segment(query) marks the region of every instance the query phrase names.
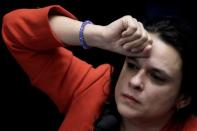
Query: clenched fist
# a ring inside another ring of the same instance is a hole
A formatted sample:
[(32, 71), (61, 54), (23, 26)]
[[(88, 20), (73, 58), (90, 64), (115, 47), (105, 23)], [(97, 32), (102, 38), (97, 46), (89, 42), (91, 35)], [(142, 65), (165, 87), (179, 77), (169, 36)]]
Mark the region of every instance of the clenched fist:
[[(95, 32), (100, 33), (100, 37), (95, 37), (93, 36), (91, 37), (95, 38), (93, 42), (89, 41), (90, 44), (91, 42), (91, 46), (92, 46), (103, 49), (121, 54), (128, 56), (139, 57), (145, 57), (149, 56), (152, 45), (152, 41), (149, 34), (148, 33), (144, 28), (141, 22), (139, 22), (134, 18), (130, 16), (125, 16), (113, 22), (106, 26), (100, 26), (93, 28), (95, 29), (92, 28)], [(91, 29), (94, 25), (88, 25)]]

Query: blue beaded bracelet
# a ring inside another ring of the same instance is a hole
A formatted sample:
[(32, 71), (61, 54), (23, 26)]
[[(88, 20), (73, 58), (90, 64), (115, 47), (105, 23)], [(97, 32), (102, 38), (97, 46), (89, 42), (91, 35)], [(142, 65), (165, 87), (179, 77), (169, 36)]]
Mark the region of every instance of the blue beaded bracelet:
[(84, 30), (86, 25), (88, 24), (92, 24), (92, 22), (88, 20), (87, 20), (83, 22), (80, 28), (79, 35), (80, 45), (85, 49), (89, 49), (90, 48), (87, 44), (84, 37)]

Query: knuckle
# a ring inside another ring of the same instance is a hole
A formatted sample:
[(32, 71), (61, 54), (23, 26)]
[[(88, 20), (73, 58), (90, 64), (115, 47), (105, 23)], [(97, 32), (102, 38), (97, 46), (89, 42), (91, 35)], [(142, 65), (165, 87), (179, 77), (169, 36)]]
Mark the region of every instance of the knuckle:
[(138, 28), (135, 26), (133, 26), (132, 29), (134, 32), (137, 31)]
[(142, 25), (142, 23), (138, 21), (138, 24)]
[(151, 38), (149, 41), (152, 45), (153, 41)]
[(133, 17), (131, 15), (127, 15), (124, 17), (131, 18)]
[(143, 26), (141, 22), (137, 22), (140, 27), (144, 27)]
[(137, 19), (133, 18), (134, 21), (137, 22)]
[(145, 33), (143, 33), (142, 40), (144, 41), (148, 41), (148, 35)]
[(127, 19), (131, 19), (133, 18), (129, 15), (126, 15), (122, 18)]
[(143, 36), (139, 33), (141, 32), (137, 32), (136, 31), (135, 36), (137, 39), (142, 37)]
[(149, 33), (147, 33), (147, 43), (152, 43), (153, 42)]
[(142, 36), (142, 41), (144, 41), (144, 42), (148, 40), (149, 39), (145, 36)]
[(151, 43), (152, 45), (153, 41), (152, 39), (148, 39), (147, 41), (150, 45)]
[(142, 46), (138, 48), (138, 51), (143, 51), (146, 46)]

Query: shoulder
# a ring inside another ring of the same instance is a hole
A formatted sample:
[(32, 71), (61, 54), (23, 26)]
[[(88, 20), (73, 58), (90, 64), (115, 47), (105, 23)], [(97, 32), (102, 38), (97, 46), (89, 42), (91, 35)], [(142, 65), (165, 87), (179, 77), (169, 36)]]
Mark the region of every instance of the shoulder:
[(197, 131), (197, 116), (193, 116), (193, 115), (190, 117), (189, 118), (186, 122), (185, 127), (184, 125), (183, 131)]
[(99, 66), (89, 73), (90, 80), (91, 78), (93, 82), (97, 81), (98, 82), (100, 86), (105, 87), (107, 83), (109, 83), (113, 70), (113, 67), (111, 65), (107, 64), (103, 64)]

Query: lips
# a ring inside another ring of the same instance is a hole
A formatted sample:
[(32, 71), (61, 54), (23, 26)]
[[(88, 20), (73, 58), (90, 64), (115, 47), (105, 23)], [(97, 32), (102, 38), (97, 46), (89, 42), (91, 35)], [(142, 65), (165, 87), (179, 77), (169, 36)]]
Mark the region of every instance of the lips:
[(136, 103), (141, 104), (141, 102), (131, 95), (125, 94), (121, 95), (125, 98), (131, 100), (129, 101), (134, 101)]

